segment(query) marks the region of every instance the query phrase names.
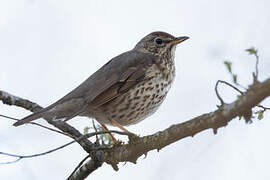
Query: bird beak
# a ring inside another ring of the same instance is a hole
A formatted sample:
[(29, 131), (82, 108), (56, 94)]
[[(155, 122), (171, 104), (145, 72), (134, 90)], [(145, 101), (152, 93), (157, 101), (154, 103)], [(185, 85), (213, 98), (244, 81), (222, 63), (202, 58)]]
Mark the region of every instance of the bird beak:
[(180, 43), (190, 38), (186, 36), (181, 36), (183, 37), (177, 37), (175, 40), (171, 41), (171, 44), (175, 45)]

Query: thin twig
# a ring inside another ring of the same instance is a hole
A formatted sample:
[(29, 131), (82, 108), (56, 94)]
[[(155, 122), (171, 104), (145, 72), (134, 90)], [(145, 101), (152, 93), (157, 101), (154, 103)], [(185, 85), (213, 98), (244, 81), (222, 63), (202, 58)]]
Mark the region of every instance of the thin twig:
[(18, 158), (17, 160), (8, 162), (0, 163), (1, 164), (8, 164), (17, 162), (22, 159), (27, 158), (31, 158), (40, 156), (49, 154), (50, 153), (54, 152), (60, 149), (64, 148), (69, 145), (75, 142), (76, 141), (72, 141), (70, 142), (65, 144), (54, 149), (41, 153), (30, 155), (18, 155), (9, 153), (1, 152), (0, 151), (0, 155), (4, 155), (12, 157), (14, 157)]
[(0, 162), (0, 165), (4, 165), (11, 164), (15, 163), (21, 160), (23, 158), (17, 158), (16, 160), (12, 161), (4, 162)]
[(262, 106), (263, 105), (257, 105), (257, 107), (259, 107), (263, 109), (263, 111), (270, 110), (270, 108)]
[(258, 75), (259, 71), (258, 69), (259, 59), (258, 50), (253, 47), (250, 48), (245, 50), (248, 52), (249, 52), (250, 55), (254, 55), (256, 58), (255, 68), (255, 72), (252, 73), (253, 77), (253, 82), (254, 84), (258, 82)]
[[(95, 131), (96, 132), (98, 132), (94, 122), (94, 120), (92, 120), (92, 124)], [(99, 142), (99, 139), (97, 134), (96, 137), (96, 142)]]
[[(68, 146), (75, 142), (78, 142), (84, 139), (89, 138), (96, 135), (108, 133), (116, 133), (120, 135), (132, 135), (132, 134), (124, 132), (122, 132), (113, 130), (111, 131), (102, 131), (90, 133), (84, 135), (70, 142), (56, 148), (45, 152), (31, 155), (18, 155), (9, 153), (1, 152), (0, 151), (0, 155), (4, 155), (12, 157), (14, 157), (18, 158), (17, 160), (8, 162), (0, 163), (1, 164), (8, 164), (12, 163), (17, 162), (22, 159), (27, 158), (31, 158), (44, 155), (51, 153)], [(97, 150), (108, 149), (103, 147), (102, 147), (95, 149)]]
[(218, 98), (222, 106), (223, 104), (224, 106), (224, 101), (221, 97), (218, 91), (218, 84), (221, 83), (225, 84), (231, 87), (237, 91), (242, 95), (245, 94), (243, 92), (236, 87), (231, 84), (227, 82), (222, 80), (218, 80), (216, 83), (215, 87), (215, 91)]
[(67, 179), (69, 180), (69, 178), (70, 180), (73, 175), (81, 166), (90, 156), (91, 155), (87, 155), (78, 165), (73, 171)]
[[(44, 128), (48, 130), (56, 132), (63, 135), (71, 137), (72, 136), (68, 134), (57, 130), (52, 128), (50, 128), (46, 126), (42, 125), (38, 123), (32, 122), (27, 123), (29, 124), (36, 125), (40, 127)], [(0, 114), (0, 117), (2, 117), (16, 121), (19, 121), (20, 119), (15, 118), (7, 116)]]
[(258, 69), (259, 57), (257, 52), (257, 50), (255, 54), (254, 54), (256, 58), (255, 71), (255, 75), (257, 81), (258, 79), (258, 73), (259, 73)]
[(215, 88), (216, 95), (218, 98), (222, 106), (223, 104), (224, 106), (224, 101), (223, 100), (219, 94), (218, 89), (217, 88), (220, 81), (219, 79), (216, 83)]
[(97, 131), (99, 132), (88, 133), (78, 138), (76, 138), (76, 141), (79, 141), (86, 138), (89, 138), (96, 135), (110, 133), (115, 133), (120, 135), (124, 135), (131, 136), (135, 134), (124, 132), (114, 130), (110, 130), (108, 131)]

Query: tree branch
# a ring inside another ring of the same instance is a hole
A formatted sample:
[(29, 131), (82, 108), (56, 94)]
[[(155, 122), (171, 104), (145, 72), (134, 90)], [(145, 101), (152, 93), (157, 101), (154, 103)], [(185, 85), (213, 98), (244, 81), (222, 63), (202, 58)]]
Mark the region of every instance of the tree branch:
[[(0, 91), (0, 100), (5, 104), (10, 105), (14, 105), (28, 110), (32, 112), (36, 112), (44, 108), (41, 107), (41, 106), (28, 100), (12, 95), (4, 91)], [(54, 121), (50, 119), (46, 119), (48, 123), (59, 129), (63, 132), (68, 134), (74, 139), (78, 138), (82, 136), (83, 136), (78, 130), (66, 123), (62, 121)], [(88, 140), (86, 139), (82, 139), (79, 144), (80, 144), (87, 153), (91, 152), (91, 150), (95, 149), (94, 147), (95, 145)]]
[(0, 89), (0, 99), (4, 104), (9, 105), (15, 105), (15, 106), (23, 108), (32, 112), (36, 112), (44, 108), (42, 108), (42, 107), (35, 103), (25, 99), (18, 97), (14, 95), (12, 95), (4, 91), (1, 91)]
[(148, 151), (156, 149), (159, 150), (164, 147), (183, 138), (191, 136), (192, 137), (196, 134), (204, 130), (209, 129), (213, 129), (215, 134), (218, 128), (225, 126), (234, 118), (242, 115), (249, 111), (267, 97), (270, 96), (270, 78), (262, 83), (257, 83), (254, 85), (250, 86), (248, 90), (237, 100), (230, 104), (225, 104), (217, 110), (197, 117), (190, 120), (186, 122), (174, 125), (162, 131), (156, 133), (152, 135), (139, 138), (132, 142), (128, 144), (111, 148), (111, 149), (105, 151), (105, 161), (110, 164), (112, 163), (116, 164), (119, 162), (127, 162), (127, 161), (135, 163), (138, 158), (142, 155), (147, 153)]
[(99, 162), (95, 161), (94, 161), (91, 159), (82, 166), (77, 170), (71, 174), (71, 176), (67, 179), (70, 180), (83, 180), (90, 174), (102, 165)]
[[(74, 175), (75, 171), (76, 173), (77, 171), (82, 165), (90, 156), (88, 154), (78, 165), (67, 179), (69, 180), (70, 179), (75, 178), (76, 180), (76, 176)], [(74, 176), (75, 176), (75, 177), (74, 178)], [(87, 177), (87, 176), (86, 175), (86, 177)]]
[[(148, 136), (142, 137), (131, 138), (128, 144), (114, 146), (108, 149), (99, 149), (100, 145), (96, 145), (88, 140), (84, 138), (78, 141), (85, 151), (89, 153), (92, 159), (83, 165), (73, 174), (71, 178), (76, 179), (83, 179), (96, 169), (101, 166), (104, 161), (110, 164), (117, 169), (116, 165), (120, 162), (131, 162), (135, 163), (140, 156), (150, 151), (155, 149), (159, 150), (164, 147), (170, 144), (186, 137), (192, 136), (206, 129), (213, 129), (215, 134), (217, 133), (217, 129), (227, 125), (229, 121), (238, 116), (241, 116), (250, 111), (254, 107), (258, 105), (261, 101), (270, 96), (270, 78), (261, 83), (257, 82), (248, 88), (248, 90), (241, 95), (239, 99), (230, 104), (224, 104), (215, 111), (194, 118), (186, 122), (174, 125), (164, 130)], [(18, 102), (21, 98), (7, 97), (7, 93), (0, 92), (0, 98), (4, 103), (19, 106), (29, 110), (34, 111), (31, 107), (27, 106), (32, 103), (36, 108), (41, 106), (24, 99), (22, 102)], [(72, 135), (75, 140), (82, 137), (81, 133), (71, 126), (64, 122), (46, 120), (62, 131)], [(9, 101), (5, 101), (6, 98)]]
[[(0, 100), (5, 104), (10, 105), (14, 105), (28, 110), (32, 112), (36, 112), (44, 108), (41, 107), (41, 106), (35, 103), (30, 101), (10, 94), (4, 91), (0, 91)], [(87, 139), (83, 138), (78, 142), (87, 153), (89, 153), (93, 161), (100, 166), (103, 164), (103, 161), (100, 160), (104, 158), (100, 156), (102, 155), (104, 154), (95, 150), (99, 147), (98, 146)], [(50, 119), (46, 119), (47, 122), (60, 130), (65, 133), (69, 134), (71, 138), (75, 140), (83, 136), (78, 130), (71, 126), (67, 123), (62, 121), (54, 121)], [(98, 154), (96, 157), (95, 153)]]

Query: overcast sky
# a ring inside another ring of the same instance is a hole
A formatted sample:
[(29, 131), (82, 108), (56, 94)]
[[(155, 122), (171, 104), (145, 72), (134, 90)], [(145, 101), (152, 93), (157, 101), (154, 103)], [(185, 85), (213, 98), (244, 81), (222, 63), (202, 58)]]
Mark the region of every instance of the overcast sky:
[[(168, 32), (176, 36), (187, 36), (191, 38), (177, 47), (175, 59), (177, 71), (177, 76), (172, 88), (159, 111), (146, 120), (136, 125), (127, 127), (130, 131), (140, 135), (148, 135), (164, 129), (173, 124), (180, 123), (202, 114), (215, 110), (218, 103), (214, 90), (214, 85), (218, 79), (230, 81), (230, 77), (222, 62), (228, 60), (233, 61), (233, 71), (238, 74), (240, 83), (246, 86), (251, 83), (255, 60), (243, 50), (253, 46), (259, 49), (260, 61), (260, 81), (270, 76), (270, 66), (269, 35), (270, 3), (266, 0), (238, 0), (216, 1), (212, 0), (184, 1), (160, 1), (156, 0), (148, 1), (124, 1), (82, 0), (78, 1), (66, 0), (0, 0), (0, 89), (35, 102), (43, 106), (51, 104), (77, 86), (109, 60), (115, 56), (134, 47), (141, 38), (153, 31), (159, 30)], [(219, 129), (217, 136), (210, 130), (198, 134), (194, 137), (184, 139), (164, 148), (159, 152), (151, 151), (145, 159), (140, 158), (136, 165), (130, 163), (118, 165), (120, 169), (117, 173), (109, 166), (105, 164), (88, 178), (97, 180), (110, 179), (124, 180), (128, 179), (157, 180), (167, 179), (176, 180), (180, 179), (189, 180), (216, 180), (239, 179), (252, 180), (257, 179), (264, 180), (269, 179), (270, 145), (269, 139), (270, 133), (269, 112), (262, 121), (255, 120), (253, 124), (247, 125), (242, 121), (234, 120), (225, 128)], [(8, 165), (0, 165), (0, 179), (19, 180), (40, 179), (65, 179), (86, 155), (79, 145), (73, 145), (57, 152), (41, 157), (23, 160), (17, 163)], [(16, 128), (12, 126), (13, 121), (0, 117), (0, 151), (25, 155), (42, 152), (56, 147), (70, 141), (70, 139), (35, 126), (29, 125)], [(0, 104), (0, 114), (21, 118), (31, 113), (23, 109)], [(226, 102), (230, 102), (236, 99), (237, 93), (228, 88), (219, 88)], [(91, 125), (91, 120), (84, 118), (75, 118), (69, 122), (82, 131), (84, 126)], [(1, 156), (0, 162), (4, 162), (12, 159)], [(262, 104), (270, 106), (269, 98)], [(46, 124), (43, 119), (37, 121)]]

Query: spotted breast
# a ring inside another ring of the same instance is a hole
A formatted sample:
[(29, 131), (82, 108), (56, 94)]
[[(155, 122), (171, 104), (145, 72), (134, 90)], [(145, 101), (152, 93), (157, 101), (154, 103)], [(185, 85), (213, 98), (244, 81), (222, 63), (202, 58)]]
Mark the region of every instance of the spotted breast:
[[(106, 124), (110, 124), (111, 120), (116, 121), (123, 126), (125, 126), (138, 123), (154, 113), (160, 106), (164, 100), (169, 90), (174, 79), (175, 73), (174, 63), (170, 64), (154, 64), (148, 69), (147, 74), (146, 80), (142, 81), (126, 93), (111, 101), (101, 106), (99, 111), (103, 112), (96, 117), (95, 118), (100, 122)], [(164, 66), (171, 66), (168, 68), (164, 68)]]

